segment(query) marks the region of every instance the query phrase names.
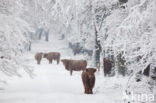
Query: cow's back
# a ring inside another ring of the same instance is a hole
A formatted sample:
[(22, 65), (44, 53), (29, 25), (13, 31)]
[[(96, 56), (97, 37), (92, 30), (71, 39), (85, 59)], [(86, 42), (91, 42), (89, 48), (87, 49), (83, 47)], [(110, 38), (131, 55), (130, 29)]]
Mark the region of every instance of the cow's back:
[(69, 65), (73, 68), (71, 69), (77, 71), (84, 70), (87, 66), (87, 61), (83, 60), (72, 60), (68, 63), (71, 63)]
[(59, 58), (60, 58), (60, 53), (58, 52), (53, 52), (52, 56), (54, 60), (55, 58), (55, 60)]

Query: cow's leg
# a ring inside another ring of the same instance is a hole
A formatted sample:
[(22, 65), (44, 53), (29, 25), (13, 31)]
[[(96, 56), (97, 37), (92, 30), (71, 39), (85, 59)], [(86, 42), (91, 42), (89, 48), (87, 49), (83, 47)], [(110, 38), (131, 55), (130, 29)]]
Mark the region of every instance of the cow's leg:
[(37, 60), (37, 64), (40, 64), (40, 60)]
[(57, 64), (59, 64), (59, 60), (60, 61), (58, 57), (57, 59)]
[(73, 70), (71, 68), (70, 73), (71, 77), (72, 75)]
[(85, 94), (89, 94), (89, 89), (88, 76), (86, 75), (84, 75), (82, 79), (84, 86), (85, 91), (84, 92)]
[(53, 62), (53, 58), (51, 61), (51, 65)]
[(89, 88), (87, 86), (85, 89), (85, 94), (89, 94)]
[(41, 61), (42, 60), (39, 60), (39, 65)]
[(104, 76), (106, 77), (107, 74), (105, 70), (104, 71)]
[(51, 59), (49, 59), (49, 64), (51, 64)]
[(89, 88), (89, 94), (93, 94), (92, 89), (93, 88)]
[(93, 83), (94, 80), (90, 78), (89, 77), (88, 82), (89, 94), (93, 94), (92, 89), (93, 89), (94, 81)]
[(104, 73), (105, 78), (106, 77), (106, 73)]
[(89, 94), (89, 85), (87, 83), (87, 79), (85, 78), (83, 79), (84, 87), (85, 91), (84, 92), (85, 94)]

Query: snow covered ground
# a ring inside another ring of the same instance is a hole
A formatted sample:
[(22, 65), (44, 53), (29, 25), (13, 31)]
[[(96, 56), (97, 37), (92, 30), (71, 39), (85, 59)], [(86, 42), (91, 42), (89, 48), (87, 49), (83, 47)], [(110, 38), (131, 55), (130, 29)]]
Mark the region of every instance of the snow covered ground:
[[(46, 59), (42, 59), (41, 64), (42, 65), (37, 65), (35, 60), (34, 59), (34, 53), (42, 51), (40, 52), (56, 51), (61, 52), (61, 58), (83, 59), (86, 58), (81, 55), (82, 56), (76, 56), (74, 57), (71, 50), (69, 50), (66, 43), (61, 41), (53, 41), (46, 43), (48, 42), (39, 41), (41, 42), (35, 43), (32, 46), (32, 51), (29, 53), (24, 54), (24, 58), (28, 61), (30, 66), (34, 69), (34, 72), (36, 76), (32, 79), (26, 74), (21, 78), (16, 77), (12, 77), (8, 82), (5, 89), (6, 90), (0, 91), (0, 103), (89, 103), (123, 103), (122, 98), (123, 94), (122, 93), (124, 90), (127, 78), (115, 77), (108, 77), (104, 78), (103, 75), (102, 71), (96, 73), (96, 81), (94, 91), (93, 89), (94, 94), (92, 95), (88, 95), (84, 94), (84, 90), (81, 78), (81, 72), (74, 72), (72, 77), (69, 75), (69, 71), (68, 70), (67, 72), (61, 62), (58, 66), (55, 61), (53, 64), (48, 64), (48, 62)], [(61, 45), (61, 47), (58, 46)]]

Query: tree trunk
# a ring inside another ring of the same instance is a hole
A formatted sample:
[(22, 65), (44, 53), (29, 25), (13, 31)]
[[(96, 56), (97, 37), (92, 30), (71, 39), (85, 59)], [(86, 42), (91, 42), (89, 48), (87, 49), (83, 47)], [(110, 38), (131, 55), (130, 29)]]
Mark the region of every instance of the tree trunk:
[(127, 71), (127, 69), (125, 63), (126, 62), (123, 56), (123, 55), (122, 51), (121, 53), (117, 55), (117, 59), (116, 63), (117, 61), (118, 74), (120, 74), (124, 76), (126, 75)]
[(49, 30), (45, 32), (45, 41), (49, 41)]
[(28, 50), (31, 51), (31, 42), (29, 42), (29, 46)]
[(98, 33), (95, 25), (94, 24), (95, 28), (95, 67), (99, 67), (98, 66), (100, 62), (100, 59), (101, 47), (100, 41), (98, 39)]
[(43, 32), (43, 29), (38, 29), (37, 32), (38, 30), (37, 36), (38, 34), (38, 40), (40, 40)]

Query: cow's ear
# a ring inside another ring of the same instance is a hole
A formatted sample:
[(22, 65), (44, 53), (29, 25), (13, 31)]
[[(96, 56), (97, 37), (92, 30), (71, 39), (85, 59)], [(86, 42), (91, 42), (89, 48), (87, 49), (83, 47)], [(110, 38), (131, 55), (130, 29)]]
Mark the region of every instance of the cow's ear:
[(98, 70), (94, 69), (94, 73)]
[(64, 65), (68, 65), (68, 61), (66, 60), (62, 60), (62, 61)]
[(66, 64), (65, 61), (66, 60), (61, 60), (63, 64)]

